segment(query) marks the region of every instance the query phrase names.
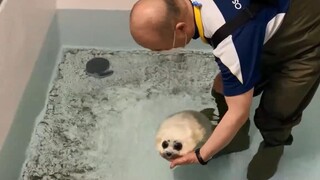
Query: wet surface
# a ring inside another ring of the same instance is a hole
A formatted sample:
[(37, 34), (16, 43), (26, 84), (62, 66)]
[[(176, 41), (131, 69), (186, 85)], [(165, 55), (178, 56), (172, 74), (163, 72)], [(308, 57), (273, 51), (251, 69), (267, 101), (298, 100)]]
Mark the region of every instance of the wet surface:
[[(179, 167), (173, 170), (169, 170), (169, 163), (159, 156), (155, 148), (154, 137), (159, 124), (167, 115), (181, 110), (190, 109), (199, 110), (210, 107), (216, 107), (210, 95), (210, 88), (215, 73), (217, 73), (216, 65), (211, 54), (190, 51), (173, 55), (164, 55), (143, 51), (115, 51), (88, 49), (67, 49), (56, 73), (56, 77), (49, 92), (44, 114), (37, 120), (30, 144), (25, 165), (22, 170), (23, 179), (43, 179), (112, 180), (193, 180), (197, 179), (210, 180), (245, 180), (247, 166), (257, 149), (262, 138), (252, 122), (251, 125), (251, 142), (250, 149), (212, 160), (207, 166), (194, 165)], [(279, 165), (277, 174), (271, 179), (275, 180), (299, 180), (303, 179), (316, 180), (320, 178), (320, 144), (315, 140), (320, 136), (319, 107), (320, 92), (318, 92), (310, 106), (305, 112), (302, 122), (293, 132), (294, 142), (292, 146), (286, 147), (284, 155)], [(88, 61), (95, 57), (107, 58), (110, 62), (110, 69), (115, 70), (111, 76), (104, 78), (97, 78), (87, 75), (84, 70)], [(257, 97), (251, 110), (251, 118), (258, 101)]]
[[(157, 153), (154, 142), (155, 132), (161, 120), (171, 113), (185, 109), (198, 109), (214, 106), (212, 99), (209, 94), (210, 88), (215, 71), (215, 65), (210, 54), (192, 52), (175, 55), (161, 55), (142, 51), (120, 52), (93, 50), (80, 50), (73, 49), (65, 51), (63, 60), (59, 65), (57, 74), (50, 91), (44, 117), (39, 118), (31, 141), (27, 160), (23, 170), (24, 179), (40, 179), (44, 178), (53, 179), (137, 179), (157, 179), (159, 172), (159, 165), (166, 168), (166, 162)], [(110, 67), (101, 70), (110, 69), (114, 70), (114, 74), (106, 78), (99, 79), (88, 75), (84, 70), (88, 61), (95, 57), (102, 57), (110, 60)], [(143, 173), (145, 168), (150, 168), (151, 164), (156, 165), (149, 171), (155, 174)], [(120, 169), (128, 169), (124, 174)]]

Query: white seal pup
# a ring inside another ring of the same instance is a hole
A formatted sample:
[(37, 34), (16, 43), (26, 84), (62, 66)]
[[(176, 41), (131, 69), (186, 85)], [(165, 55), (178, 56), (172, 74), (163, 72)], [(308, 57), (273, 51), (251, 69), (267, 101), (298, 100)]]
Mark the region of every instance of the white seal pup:
[(205, 143), (212, 133), (215, 127), (211, 122), (208, 117), (201, 113), (197, 111), (191, 110), (185, 110), (173, 114), (166, 118), (160, 125), (156, 134), (156, 139), (155, 137), (156, 144), (156, 148), (160, 155), (164, 158), (168, 160), (173, 159), (179, 156), (182, 156), (188, 153), (193, 151), (197, 148), (202, 146)]

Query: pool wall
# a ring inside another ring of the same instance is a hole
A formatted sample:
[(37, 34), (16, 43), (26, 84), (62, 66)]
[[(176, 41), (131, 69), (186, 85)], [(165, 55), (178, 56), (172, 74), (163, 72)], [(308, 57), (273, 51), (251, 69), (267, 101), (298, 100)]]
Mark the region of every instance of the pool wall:
[[(58, 30), (51, 27), (56, 10), (56, 0), (4, 0), (0, 6), (0, 150), (0, 179), (7, 180), (14, 180), (18, 177), (24, 157), (25, 150), (29, 142), (34, 123), (34, 117), (39, 113), (38, 109), (43, 107), (43, 102), (46, 94), (42, 91), (47, 88), (46, 79), (51, 76), (51, 69), (50, 64), (55, 63), (55, 59), (60, 43), (57, 35), (52, 36), (54, 31)], [(47, 39), (47, 35), (52, 37)], [(41, 69), (36, 67), (41, 65)], [(33, 71), (38, 68), (38, 71)]]
[(34, 65), (38, 57), (49, 27), (56, 9), (56, 0), (50, 0), (44, 1), (40, 0), (4, 0), (0, 6), (0, 150), (9, 130), (15, 115), (17, 107), (32, 71)]
[[(35, 121), (44, 109), (49, 88), (57, 64), (61, 58), (62, 49), (66, 47), (83, 47), (124, 50), (142, 49), (133, 40), (129, 32), (129, 10), (134, 1), (127, 1), (127, 3), (120, 4), (102, 1), (92, 1), (92, 4), (84, 1), (75, 2), (70, 0), (64, 2), (60, 1), (56, 4), (55, 0), (43, 2), (39, 0), (23, 1), (23, 5), (18, 4), (18, 0), (10, 0), (10, 3), (5, 1), (1, 4), (0, 21), (0, 94), (0, 112), (1, 116), (0, 127), (0, 146), (3, 145), (0, 154), (0, 179), (14, 180), (19, 178), (21, 168), (25, 159), (25, 155), (34, 127)], [(201, 40), (197, 40), (188, 45), (187, 49), (198, 50), (211, 51), (210, 47), (202, 44)]]

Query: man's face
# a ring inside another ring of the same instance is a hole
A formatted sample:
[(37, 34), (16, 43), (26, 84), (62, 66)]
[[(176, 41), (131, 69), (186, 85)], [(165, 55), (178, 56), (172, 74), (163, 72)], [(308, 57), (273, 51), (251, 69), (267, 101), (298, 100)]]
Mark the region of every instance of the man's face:
[(183, 47), (191, 40), (187, 38), (187, 34), (183, 32), (179, 32), (179, 34), (175, 32), (172, 36), (168, 37), (162, 37), (157, 34), (159, 33), (153, 32), (146, 32), (148, 31), (143, 32), (142, 30), (138, 32), (135, 32), (132, 36), (134, 39), (136, 43), (145, 48), (149, 49), (153, 51), (160, 51), (169, 50), (174, 48)]
[(173, 39), (167, 38), (169, 37), (163, 37), (159, 36), (159, 33), (154, 32), (156, 31), (148, 30), (144, 30), (140, 29), (142, 30), (135, 31), (137, 30), (131, 31), (131, 34), (136, 43), (145, 48), (149, 49), (153, 51), (157, 51), (168, 50), (172, 48), (173, 46)]

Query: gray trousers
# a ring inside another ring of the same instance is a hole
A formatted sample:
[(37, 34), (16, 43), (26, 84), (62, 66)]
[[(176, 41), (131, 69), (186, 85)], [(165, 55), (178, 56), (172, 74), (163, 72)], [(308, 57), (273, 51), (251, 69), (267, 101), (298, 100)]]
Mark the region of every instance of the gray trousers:
[(262, 78), (261, 82), (255, 87), (255, 95), (261, 94), (261, 100), (254, 116), (254, 122), (256, 126), (260, 131), (265, 141), (272, 145), (290, 145), (293, 140), (291, 133), (292, 128), (300, 123), (303, 112), (312, 99), (318, 87), (320, 79), (320, 0), (292, 0), (289, 11), (286, 16), (280, 28), (272, 38), (265, 44), (262, 56), (262, 62), (261, 66)]

